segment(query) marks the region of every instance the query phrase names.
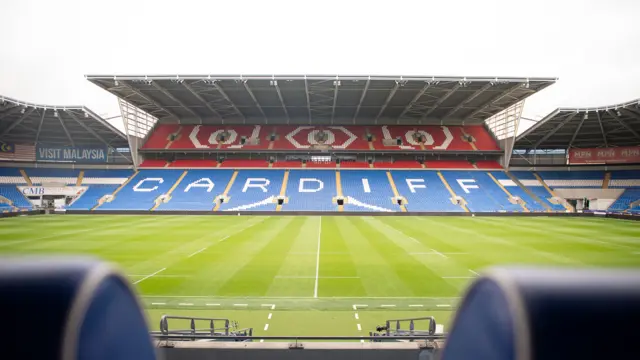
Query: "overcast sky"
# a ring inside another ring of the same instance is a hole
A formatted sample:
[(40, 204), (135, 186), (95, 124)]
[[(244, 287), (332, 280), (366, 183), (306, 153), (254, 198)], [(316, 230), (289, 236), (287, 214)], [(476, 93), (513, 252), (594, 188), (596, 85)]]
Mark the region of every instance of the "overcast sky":
[(640, 0), (496, 0), (384, 1), (326, 0), (318, 1), (236, 0), (218, 1), (112, 0), (108, 1), (68, 0), (0, 0), (2, 44), (0, 48), (0, 94), (31, 102), (61, 105), (86, 105), (101, 115), (112, 116), (120, 113), (115, 98), (84, 79), (84, 74), (351, 74), (558, 77), (560, 82), (528, 99), (524, 116), (538, 118), (561, 106), (597, 106), (623, 102), (640, 97)]

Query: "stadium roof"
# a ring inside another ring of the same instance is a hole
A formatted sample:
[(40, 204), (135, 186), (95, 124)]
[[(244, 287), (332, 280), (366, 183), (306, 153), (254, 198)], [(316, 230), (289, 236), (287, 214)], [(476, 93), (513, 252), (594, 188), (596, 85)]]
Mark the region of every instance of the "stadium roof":
[(84, 106), (59, 106), (36, 104), (17, 100), (0, 95), (0, 141), (17, 144), (32, 144), (39, 143), (60, 146), (89, 146), (104, 145), (114, 148), (128, 148), (127, 136), (96, 114)]
[(590, 108), (558, 108), (517, 137), (514, 149), (558, 149), (633, 146), (640, 145), (640, 98), (626, 103)]
[(554, 83), (556, 78), (445, 77), (425, 76), (361, 76), (253, 75), (137, 76), (87, 75), (88, 80), (164, 122), (204, 124), (284, 124), (419, 124), (448, 122), (453, 123), (478, 123)]

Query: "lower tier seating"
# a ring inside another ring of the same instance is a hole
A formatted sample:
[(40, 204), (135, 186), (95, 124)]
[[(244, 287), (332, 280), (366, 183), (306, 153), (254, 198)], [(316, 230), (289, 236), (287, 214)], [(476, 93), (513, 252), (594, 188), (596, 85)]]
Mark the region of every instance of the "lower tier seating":
[(15, 185), (0, 185), (0, 196), (4, 197), (12, 202), (14, 207), (21, 209), (31, 209), (32, 205), (27, 198), (25, 198)]
[(105, 185), (93, 185), (89, 186), (85, 192), (66, 209), (73, 210), (89, 210), (96, 206), (101, 198), (106, 195), (112, 194), (120, 185), (114, 184), (109, 184)]

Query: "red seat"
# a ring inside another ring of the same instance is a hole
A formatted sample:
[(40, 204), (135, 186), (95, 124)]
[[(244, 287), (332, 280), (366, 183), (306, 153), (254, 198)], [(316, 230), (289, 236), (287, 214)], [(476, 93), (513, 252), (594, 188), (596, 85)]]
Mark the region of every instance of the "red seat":
[(224, 168), (267, 168), (269, 164), (266, 160), (249, 160), (233, 159), (229, 159), (222, 162), (221, 167)]
[(437, 169), (474, 169), (473, 165), (469, 162), (465, 160), (436, 160), (434, 161), (426, 161), (424, 165), (428, 168)]
[(138, 166), (142, 168), (155, 167), (165, 167), (168, 161), (164, 160), (146, 159)]
[(209, 159), (210, 160), (176, 160), (169, 165), (169, 167), (176, 168), (212, 168), (217, 167), (217, 160), (213, 160)]
[(501, 165), (496, 161), (480, 160), (475, 162), (475, 164), (478, 169), (503, 169)]

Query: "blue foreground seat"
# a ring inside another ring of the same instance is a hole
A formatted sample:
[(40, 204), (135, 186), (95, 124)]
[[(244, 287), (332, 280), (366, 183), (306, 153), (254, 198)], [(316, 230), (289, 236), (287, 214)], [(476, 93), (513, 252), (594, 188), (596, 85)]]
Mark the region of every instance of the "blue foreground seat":
[(570, 269), (496, 268), (487, 271), (472, 284), (463, 299), (457, 313), (443, 353), (442, 360), (502, 360), (631, 359), (640, 359), (640, 347), (637, 341), (640, 336), (640, 270)]
[(0, 337), (3, 341), (0, 358), (26, 359), (99, 360), (146, 360), (155, 359), (155, 353), (141, 306), (127, 280), (109, 265), (99, 261), (86, 258), (33, 257), (0, 257), (0, 309), (2, 313), (0, 331)]

